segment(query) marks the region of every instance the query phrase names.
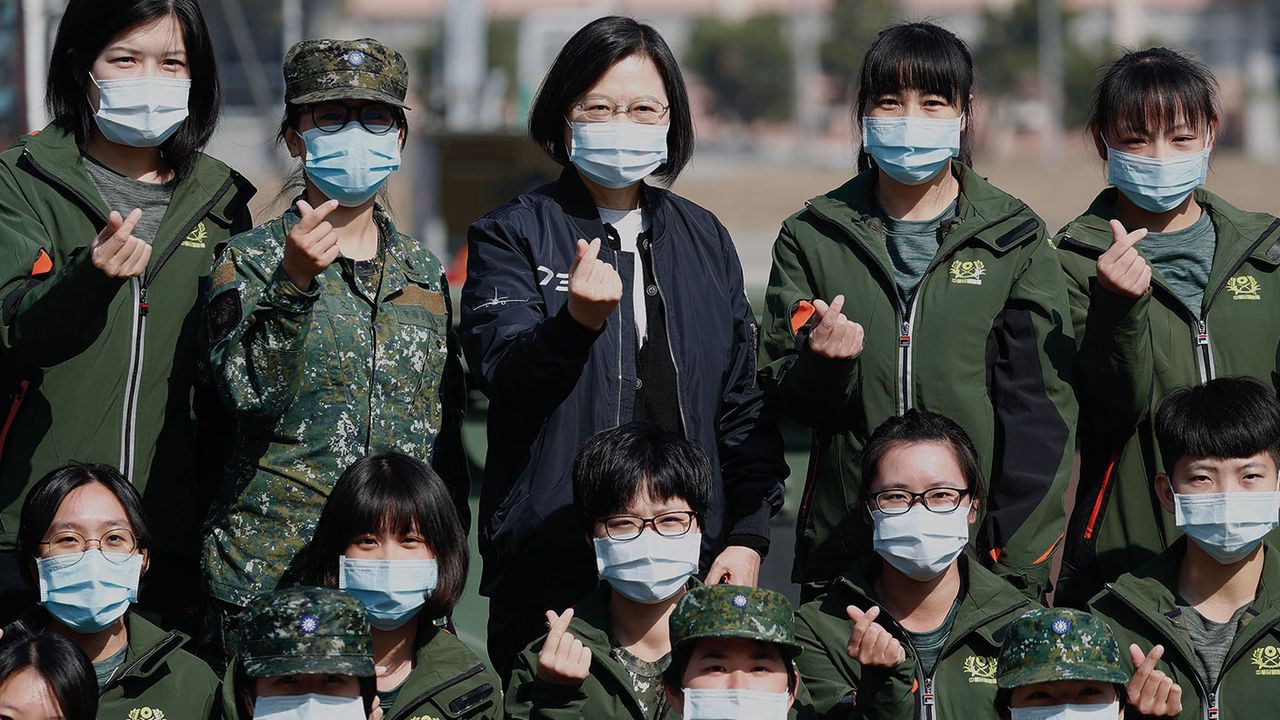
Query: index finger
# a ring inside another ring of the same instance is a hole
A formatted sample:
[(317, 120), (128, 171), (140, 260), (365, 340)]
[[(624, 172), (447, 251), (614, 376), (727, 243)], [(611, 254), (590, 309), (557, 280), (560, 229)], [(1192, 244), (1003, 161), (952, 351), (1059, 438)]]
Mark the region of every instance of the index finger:
[(338, 205), (338, 201), (332, 199), (314, 208), (303, 199), (299, 199), (297, 204), (301, 217), (297, 225), (304, 232), (309, 232), (321, 223)]
[(1112, 249), (1119, 248), (1118, 252), (1121, 253), (1134, 246), (1148, 234), (1146, 228), (1139, 228), (1131, 233), (1127, 231), (1119, 220), (1113, 219), (1110, 222), (1113, 235), (1113, 240)]
[(141, 208), (135, 208), (125, 219), (117, 230), (115, 234), (122, 242), (126, 240), (132, 235), (133, 231), (143, 215)]
[(827, 315), (833, 322), (837, 320), (841, 314), (845, 300), (845, 296), (842, 294), (836, 296), (830, 305)]
[(581, 263), (585, 263), (589, 265), (597, 259), (601, 246), (601, 241), (599, 238), (595, 238), (589, 243), (585, 254), (582, 256)]

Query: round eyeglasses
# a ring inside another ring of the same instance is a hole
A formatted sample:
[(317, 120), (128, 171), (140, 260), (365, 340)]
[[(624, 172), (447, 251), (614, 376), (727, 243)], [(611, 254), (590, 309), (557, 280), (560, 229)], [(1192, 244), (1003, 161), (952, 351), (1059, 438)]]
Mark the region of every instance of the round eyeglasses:
[(632, 122), (639, 124), (656, 124), (667, 115), (670, 106), (653, 97), (643, 97), (632, 100), (630, 104), (619, 104), (609, 98), (600, 96), (589, 96), (575, 103), (573, 107), (579, 111), (579, 119), (589, 122), (610, 122), (617, 113), (626, 114)]
[(378, 135), (383, 135), (398, 127), (398, 115), (390, 105), (380, 102), (370, 102), (354, 107), (338, 102), (322, 102), (310, 106), (310, 114), (315, 127), (326, 133), (335, 133), (343, 129), (354, 119), (368, 132)]
[(873, 508), (887, 515), (896, 515), (905, 514), (918, 502), (931, 512), (940, 513), (952, 512), (958, 508), (962, 499), (971, 494), (971, 490), (946, 487), (935, 487), (919, 493), (898, 489), (887, 490), (872, 494), (870, 499)]
[(47, 553), (49, 557), (69, 556), (79, 554), (83, 556), (94, 544), (107, 560), (120, 565), (138, 552), (137, 536), (130, 530), (123, 528), (115, 528), (107, 531), (100, 538), (87, 538), (74, 531), (59, 531), (52, 534), (38, 545), (48, 548)]
[(659, 535), (670, 538), (683, 536), (689, 532), (697, 515), (692, 511), (672, 511), (647, 518), (639, 516), (627, 515), (610, 516), (599, 521), (604, 524), (606, 534), (613, 540), (625, 541), (637, 539), (648, 525)]

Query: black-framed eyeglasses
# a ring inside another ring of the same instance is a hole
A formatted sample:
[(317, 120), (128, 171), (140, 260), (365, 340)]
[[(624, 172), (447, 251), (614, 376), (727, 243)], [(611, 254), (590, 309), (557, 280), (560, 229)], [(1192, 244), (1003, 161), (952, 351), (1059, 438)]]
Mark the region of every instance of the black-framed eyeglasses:
[(694, 511), (671, 511), (647, 518), (633, 515), (620, 515), (603, 518), (599, 522), (603, 523), (607, 535), (612, 539), (622, 541), (633, 540), (639, 537), (647, 526), (652, 528), (658, 535), (670, 538), (683, 536), (689, 532), (697, 516)]
[(905, 514), (918, 502), (931, 512), (946, 513), (956, 510), (964, 498), (972, 494), (972, 490), (947, 487), (934, 487), (919, 493), (898, 489), (885, 490), (871, 495), (870, 500), (873, 508), (887, 515), (896, 515)]
[(335, 133), (343, 129), (354, 119), (368, 132), (379, 135), (386, 134), (399, 126), (399, 116), (393, 107), (385, 103), (373, 101), (352, 107), (340, 102), (322, 102), (311, 105), (309, 110), (314, 126), (326, 133)]
[(579, 111), (581, 119), (591, 122), (608, 122), (618, 113), (626, 114), (632, 122), (639, 124), (655, 124), (668, 114), (670, 106), (653, 97), (643, 97), (634, 99), (628, 104), (619, 104), (609, 98), (601, 96), (589, 96), (575, 103), (574, 107)]
[[(136, 534), (126, 528), (114, 528), (107, 531), (99, 538), (87, 538), (74, 531), (58, 531), (38, 545), (48, 547), (48, 557), (67, 556), (87, 553), (92, 542), (108, 561), (121, 564), (136, 554), (139, 548)], [(72, 564), (79, 561), (78, 557)]]

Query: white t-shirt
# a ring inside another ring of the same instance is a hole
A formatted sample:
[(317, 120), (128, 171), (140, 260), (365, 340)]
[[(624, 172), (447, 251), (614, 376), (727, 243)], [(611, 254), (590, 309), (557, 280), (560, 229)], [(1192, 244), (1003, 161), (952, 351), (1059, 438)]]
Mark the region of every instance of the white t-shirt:
[(629, 210), (617, 210), (605, 208), (597, 208), (602, 222), (612, 226), (619, 236), (622, 252), (630, 253), (633, 257), (632, 302), (636, 326), (638, 343), (642, 346), (647, 338), (647, 322), (645, 288), (642, 262), (638, 249), (638, 236), (649, 229), (648, 215), (641, 209)]

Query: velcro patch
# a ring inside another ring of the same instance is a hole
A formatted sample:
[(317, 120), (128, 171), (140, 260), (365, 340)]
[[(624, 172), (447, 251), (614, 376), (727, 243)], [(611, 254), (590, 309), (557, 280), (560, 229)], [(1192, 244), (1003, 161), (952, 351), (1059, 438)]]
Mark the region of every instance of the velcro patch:
[(431, 291), (416, 285), (407, 285), (397, 295), (390, 300), (391, 304), (406, 305), (416, 305), (435, 315), (446, 315), (446, 302), (442, 293)]
[(212, 275), (211, 281), (213, 287), (219, 287), (234, 281), (236, 274), (236, 270), (233, 260), (228, 256), (223, 262), (219, 264)]

